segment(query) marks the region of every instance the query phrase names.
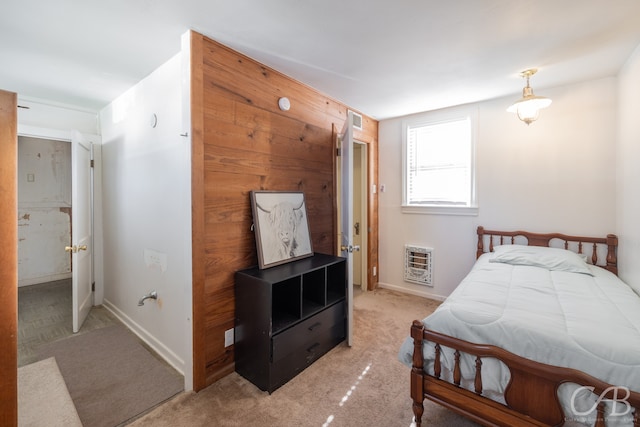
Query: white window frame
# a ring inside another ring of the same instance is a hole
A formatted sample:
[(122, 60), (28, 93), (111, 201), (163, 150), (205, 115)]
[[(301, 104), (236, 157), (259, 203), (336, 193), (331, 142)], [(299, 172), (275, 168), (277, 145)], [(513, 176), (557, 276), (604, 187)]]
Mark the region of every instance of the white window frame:
[[(476, 216), (478, 212), (478, 205), (476, 187), (476, 152), (478, 107), (463, 106), (423, 113), (403, 120), (402, 125), (402, 212), (407, 213), (453, 215), (463, 215)], [(425, 126), (468, 118), (470, 119), (471, 127), (470, 153), (471, 157), (470, 166), (470, 197), (469, 204), (464, 206), (458, 205), (437, 204), (429, 205), (412, 205), (408, 203), (408, 177), (407, 152), (408, 135), (407, 131), (409, 127)]]

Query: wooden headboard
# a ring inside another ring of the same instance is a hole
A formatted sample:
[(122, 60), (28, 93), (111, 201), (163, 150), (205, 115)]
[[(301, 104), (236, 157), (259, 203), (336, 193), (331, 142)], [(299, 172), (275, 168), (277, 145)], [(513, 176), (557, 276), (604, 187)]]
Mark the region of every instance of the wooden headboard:
[[(590, 260), (592, 264), (600, 266), (618, 275), (617, 258), (617, 252), (618, 240), (617, 236), (613, 234), (609, 234), (605, 237), (595, 237), (573, 236), (557, 233), (536, 233), (524, 231), (503, 231), (487, 230), (480, 226), (477, 229), (478, 239), (476, 256), (479, 257), (486, 252), (493, 252), (494, 245), (513, 244), (522, 244), (532, 246), (542, 246), (551, 247), (553, 239), (559, 241), (560, 245), (555, 244), (554, 247), (561, 247), (582, 254), (585, 246), (592, 246)], [(600, 246), (606, 248), (606, 256), (604, 261), (599, 264), (598, 249)]]

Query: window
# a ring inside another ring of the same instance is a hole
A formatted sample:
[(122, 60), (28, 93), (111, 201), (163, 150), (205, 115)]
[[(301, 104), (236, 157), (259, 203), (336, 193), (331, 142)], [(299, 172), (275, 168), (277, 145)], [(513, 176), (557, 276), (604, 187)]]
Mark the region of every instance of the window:
[(473, 215), (478, 214), (475, 193), (475, 133), (476, 113), (468, 108), (458, 108), (425, 114), (403, 122), (403, 212), (416, 213), (435, 213)]

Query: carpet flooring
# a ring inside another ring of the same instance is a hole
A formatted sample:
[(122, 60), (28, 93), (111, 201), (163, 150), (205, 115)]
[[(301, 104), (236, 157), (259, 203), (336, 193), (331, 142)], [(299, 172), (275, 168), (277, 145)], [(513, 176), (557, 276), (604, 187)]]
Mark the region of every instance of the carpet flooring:
[[(71, 279), (66, 279), (53, 282), (21, 287), (18, 288), (18, 366), (28, 365), (38, 360), (37, 350), (40, 345), (73, 336), (72, 325), (72, 288)], [(105, 308), (101, 306), (93, 307), (79, 332), (81, 334), (100, 328), (120, 323), (118, 319)]]
[(60, 371), (54, 358), (50, 358), (18, 368), (18, 426), (23, 427), (82, 427), (79, 417)]
[(65, 339), (41, 345), (38, 350), (40, 359), (55, 358), (84, 427), (113, 427), (128, 421), (183, 390), (183, 377), (144, 348), (135, 335), (122, 325), (116, 325), (98, 329)]
[[(410, 368), (400, 363), (397, 358), (399, 347), (409, 333), (411, 321), (425, 317), (437, 307), (438, 302), (381, 289), (356, 295), (354, 302), (354, 344), (350, 348), (343, 342), (283, 386), (270, 395), (262, 391), (236, 373), (231, 374), (198, 393), (182, 393), (144, 416), (132, 422), (131, 427), (215, 426), (220, 427), (258, 426), (263, 427), (358, 427), (363, 426), (410, 427), (413, 419), (412, 404), (409, 393)], [(474, 426), (477, 425), (429, 401), (425, 401), (424, 425), (441, 427), (448, 426)]]

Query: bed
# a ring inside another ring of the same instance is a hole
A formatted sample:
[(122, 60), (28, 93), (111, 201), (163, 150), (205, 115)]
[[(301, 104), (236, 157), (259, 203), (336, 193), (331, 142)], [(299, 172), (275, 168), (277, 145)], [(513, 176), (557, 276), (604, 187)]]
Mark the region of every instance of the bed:
[(494, 231), (478, 227), (477, 259), (471, 271), (451, 295), (434, 313), (421, 321), (414, 321), (397, 357), (411, 368), (410, 390), (416, 427), (421, 427), (425, 397), (483, 425), (514, 426), (554, 426), (568, 424), (603, 426), (640, 426), (640, 296), (617, 277), (617, 236), (581, 237), (555, 233), (545, 234), (522, 231)]

